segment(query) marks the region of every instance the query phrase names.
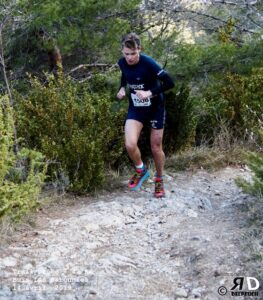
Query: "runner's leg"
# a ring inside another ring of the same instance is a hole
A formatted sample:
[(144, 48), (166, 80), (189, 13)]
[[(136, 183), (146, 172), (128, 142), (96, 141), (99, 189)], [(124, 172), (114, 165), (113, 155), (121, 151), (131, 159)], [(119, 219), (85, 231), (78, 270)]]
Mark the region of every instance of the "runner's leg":
[(125, 145), (129, 156), (133, 162), (135, 166), (141, 165), (142, 163), (141, 157), (141, 153), (138, 147), (138, 141), (143, 125), (142, 123), (136, 120), (131, 119), (127, 119), (125, 125)]
[(164, 165), (165, 161), (165, 154), (164, 154), (162, 145), (163, 135), (164, 129), (153, 129), (152, 127), (151, 132), (150, 140), (151, 142), (151, 148), (156, 169), (157, 175), (159, 177), (163, 176)]
[(165, 194), (163, 182), (163, 174), (165, 159), (165, 155), (162, 148), (163, 133), (163, 129), (151, 129), (151, 147), (155, 164), (156, 169), (155, 182), (155, 189), (154, 193), (155, 197), (160, 198), (165, 196)]

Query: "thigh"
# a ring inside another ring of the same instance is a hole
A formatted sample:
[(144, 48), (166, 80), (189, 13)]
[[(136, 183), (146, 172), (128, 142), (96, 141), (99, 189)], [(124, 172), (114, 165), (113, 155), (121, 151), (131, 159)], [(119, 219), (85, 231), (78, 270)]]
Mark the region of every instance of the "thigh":
[(143, 124), (140, 122), (136, 120), (131, 119), (127, 119), (125, 125), (125, 141), (132, 144), (137, 144), (141, 131), (143, 127)]

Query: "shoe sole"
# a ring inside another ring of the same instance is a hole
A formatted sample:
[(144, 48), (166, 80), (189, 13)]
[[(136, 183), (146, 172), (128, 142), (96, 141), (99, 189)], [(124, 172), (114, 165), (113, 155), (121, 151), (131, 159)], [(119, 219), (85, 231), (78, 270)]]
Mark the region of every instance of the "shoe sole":
[(157, 198), (165, 198), (165, 194), (159, 195), (154, 194), (154, 197)]
[(136, 191), (140, 188), (144, 181), (148, 179), (150, 176), (150, 175), (149, 171), (147, 171), (144, 176), (143, 176), (139, 182), (136, 187), (130, 188), (131, 191)]

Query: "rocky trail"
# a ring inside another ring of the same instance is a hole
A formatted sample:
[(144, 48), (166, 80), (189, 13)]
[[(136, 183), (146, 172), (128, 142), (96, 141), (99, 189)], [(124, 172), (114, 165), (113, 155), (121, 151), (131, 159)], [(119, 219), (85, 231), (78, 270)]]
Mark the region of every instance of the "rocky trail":
[(121, 299), (145, 299), (149, 300), (188, 299), (216, 300), (225, 299), (263, 299), (263, 295), (234, 297), (230, 291), (235, 277), (250, 276), (254, 275), (248, 260), (249, 254), (244, 246), (247, 227), (247, 215), (244, 207), (248, 197), (235, 185), (234, 180), (237, 176), (249, 176), (248, 171), (238, 168), (229, 168), (211, 173), (201, 170), (197, 172), (168, 173), (166, 178), (167, 197), (159, 201), (152, 196), (153, 182), (148, 181), (139, 192), (128, 192), (126, 188), (110, 193), (103, 193), (95, 198), (80, 198), (75, 205), (58, 207), (39, 213), (35, 227), (19, 234), (11, 244), (0, 248), (0, 300), (13, 299), (18, 300), (35, 299)]

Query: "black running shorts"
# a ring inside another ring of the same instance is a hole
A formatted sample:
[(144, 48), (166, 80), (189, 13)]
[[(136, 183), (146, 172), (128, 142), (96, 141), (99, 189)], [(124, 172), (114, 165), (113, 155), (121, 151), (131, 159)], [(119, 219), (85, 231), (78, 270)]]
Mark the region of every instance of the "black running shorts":
[(166, 115), (165, 106), (161, 105), (157, 107), (143, 108), (137, 109), (132, 106), (129, 107), (128, 113), (126, 119), (126, 120), (131, 119), (136, 120), (140, 122), (144, 125), (150, 126), (153, 129), (163, 129), (164, 127)]

